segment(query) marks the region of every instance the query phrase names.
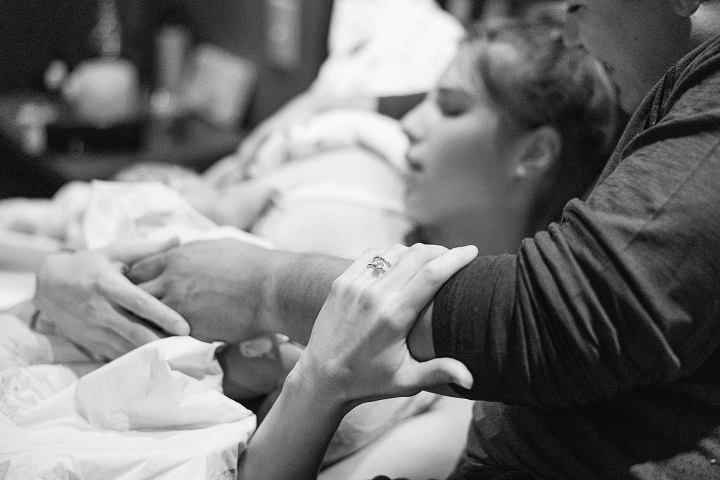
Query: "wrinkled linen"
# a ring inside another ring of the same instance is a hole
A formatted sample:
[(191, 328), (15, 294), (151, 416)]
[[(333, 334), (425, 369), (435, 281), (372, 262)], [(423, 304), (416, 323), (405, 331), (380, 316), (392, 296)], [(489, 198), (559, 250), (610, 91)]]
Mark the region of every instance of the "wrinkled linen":
[[(90, 183), (87, 204), (78, 229), (82, 237), (78, 242), (82, 248), (92, 249), (106, 246), (118, 242), (160, 242), (176, 237), (183, 243), (195, 241), (222, 238), (234, 238), (272, 248), (271, 243), (231, 226), (219, 226), (196, 210), (176, 191), (160, 183), (154, 182), (108, 182), (95, 180)], [(76, 228), (68, 226), (70, 231)]]
[(326, 96), (344, 97), (360, 95), (380, 96), (399, 95), (429, 91), (433, 88), (436, 80), (455, 55), (458, 42), (465, 34), (464, 28), (456, 18), (443, 10), (432, 0), (336, 0), (333, 9), (328, 44), (329, 56), (322, 66), (313, 87)]
[(33, 383), (49, 389), (56, 388), (56, 392), (35, 392), (37, 398), (24, 408), (16, 408), (27, 401), (30, 383), (19, 378), (31, 369), (4, 368), (0, 376), (3, 398), (0, 420), (0, 470), (5, 480), (35, 478), (60, 479), (118, 479), (235, 478), (237, 461), (256, 425), (255, 415), (220, 392), (222, 371), (213, 354), (217, 346), (186, 337), (172, 337), (147, 344), (77, 379), (64, 365), (40, 365), (46, 372), (37, 372), (46, 380)]

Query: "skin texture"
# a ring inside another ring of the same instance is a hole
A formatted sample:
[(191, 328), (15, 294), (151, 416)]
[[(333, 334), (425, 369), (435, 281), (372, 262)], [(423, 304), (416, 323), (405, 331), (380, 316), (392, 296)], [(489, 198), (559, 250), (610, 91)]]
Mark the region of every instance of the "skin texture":
[(202, 340), (218, 340), (233, 343), (267, 332), (284, 333), (299, 342), (306, 343), (313, 325), (305, 319), (315, 317), (327, 295), (332, 281), (349, 265), (350, 261), (317, 255), (302, 255), (273, 251), (234, 240), (220, 240), (193, 243), (168, 251), (161, 252), (134, 263), (127, 273), (128, 279), (181, 314), (191, 326), (191, 335)]
[[(424, 102), (407, 114), (401, 122), (411, 144), (407, 156), (409, 166), (405, 202), (411, 220), (427, 229), (433, 242), (451, 247), (471, 243), (482, 246), (484, 254), (501, 253), (517, 246), (524, 226), (519, 204), (507, 201), (519, 185), (514, 174), (515, 165), (514, 158), (518, 153), (519, 140), (525, 133), (510, 120), (499, 105), (493, 101), (486, 88), (474, 72), (472, 49), (477, 47), (464, 45), (456, 58), (439, 80), (437, 85)], [(492, 55), (515, 54), (514, 49), (500, 45), (489, 46)], [(530, 196), (533, 190), (525, 190), (522, 194)]]
[[(342, 417), (355, 406), (365, 401), (402, 395), (411, 395), (431, 386), (453, 382), (466, 386), (472, 385), (472, 378), (462, 363), (447, 358), (419, 363), (408, 352), (406, 337), (417, 316), (441, 285), (454, 273), (478, 255), (475, 246), (449, 250), (442, 247), (419, 245), (410, 248), (398, 245), (385, 252), (368, 251), (349, 267), (333, 284), (331, 293), (316, 320), (307, 349), (289, 376), (278, 399), (257, 431), (240, 463), (239, 478), (304, 479), (315, 478), (327, 446)], [(384, 274), (366, 266), (377, 253), (394, 265)]]
[(613, 78), (620, 88), (621, 103), (626, 111), (632, 112), (643, 97), (671, 66), (697, 43), (691, 34), (691, 23), (688, 14), (693, 13), (692, 2), (668, 0), (583, 0), (569, 2), (568, 19), (565, 34), (566, 41), (571, 44), (582, 44), (590, 53), (609, 67)]
[[(136, 288), (122, 273), (124, 266), (137, 260), (175, 247), (178, 243), (174, 240), (163, 244), (141, 245), (117, 245), (104, 249), (73, 254), (68, 253), (50, 256), (38, 271), (36, 293), (33, 302), (41, 311), (53, 313), (44, 317), (44, 325), (83, 347), (96, 360), (111, 360), (134, 348), (169, 334), (189, 334), (189, 326), (179, 314), (152, 296)], [(154, 324), (158, 328), (147, 328), (147, 322)], [(85, 318), (93, 318), (93, 322), (86, 322)]]

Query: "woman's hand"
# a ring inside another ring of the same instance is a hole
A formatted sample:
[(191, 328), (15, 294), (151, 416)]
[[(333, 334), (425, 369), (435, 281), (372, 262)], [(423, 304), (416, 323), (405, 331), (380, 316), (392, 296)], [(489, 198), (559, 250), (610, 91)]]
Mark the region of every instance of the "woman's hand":
[(165, 334), (189, 334), (189, 327), (182, 316), (130, 282), (123, 274), (124, 267), (145, 257), (177, 246), (177, 240), (151, 245), (117, 245), (98, 250), (73, 253), (62, 253), (49, 256), (38, 270), (36, 294), (32, 302), (41, 310), (44, 325), (84, 349), (94, 358), (100, 360), (111, 360), (137, 347), (154, 340)]
[(335, 397), (349, 408), (363, 402), (389, 397), (412, 395), (423, 389), (442, 384), (456, 383), (468, 389), (472, 384), (472, 376), (466, 367), (458, 361), (450, 358), (439, 358), (419, 363), (409, 353), (406, 341), (408, 334), (422, 310), (426, 307), (439, 288), (456, 272), (477, 256), (477, 249), (472, 246), (448, 250), (443, 247), (417, 244), (410, 248), (398, 245), (380, 255), (392, 265), (384, 272), (368, 265), (379, 252), (367, 252), (334, 282), (332, 291), (315, 323), (307, 349), (293, 373), (315, 389)]
[[(238, 479), (258, 478), (303, 480), (316, 478), (327, 447), (343, 416), (356, 405), (365, 401), (395, 396), (411, 395), (427, 387), (453, 382), (469, 388), (474, 380), (467, 368), (455, 359), (439, 358), (420, 363), (411, 357), (405, 339), (421, 312), (444, 282), (477, 255), (476, 247), (465, 247), (448, 250), (442, 247), (416, 244), (412, 247), (396, 246), (385, 252), (368, 251), (349, 267), (333, 284), (332, 291), (317, 318), (307, 347), (295, 367), (290, 373), (276, 402), (254, 435), (239, 464)], [(368, 266), (376, 255), (380, 255), (392, 265), (384, 271)]]

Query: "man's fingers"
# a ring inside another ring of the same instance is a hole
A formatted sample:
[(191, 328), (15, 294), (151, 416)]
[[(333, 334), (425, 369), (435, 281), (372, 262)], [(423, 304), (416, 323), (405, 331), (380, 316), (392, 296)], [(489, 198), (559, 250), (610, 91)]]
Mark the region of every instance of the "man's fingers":
[(109, 275), (102, 278), (98, 283), (102, 295), (137, 316), (154, 324), (161, 329), (169, 333), (177, 335), (187, 335), (190, 331), (190, 326), (182, 316), (142, 289), (138, 288), (121, 275)]
[(454, 383), (464, 388), (468, 389), (472, 388), (473, 383), (473, 379), (472, 375), (466, 366), (459, 361), (451, 358), (443, 357), (415, 364), (410, 370), (404, 380), (408, 386), (422, 389), (426, 389), (440, 385)]
[(106, 247), (105, 251), (109, 258), (126, 264), (131, 264), (152, 255), (163, 252), (180, 245), (179, 239), (175, 236), (174, 238), (158, 243), (143, 244), (139, 243), (127, 244), (117, 244)]

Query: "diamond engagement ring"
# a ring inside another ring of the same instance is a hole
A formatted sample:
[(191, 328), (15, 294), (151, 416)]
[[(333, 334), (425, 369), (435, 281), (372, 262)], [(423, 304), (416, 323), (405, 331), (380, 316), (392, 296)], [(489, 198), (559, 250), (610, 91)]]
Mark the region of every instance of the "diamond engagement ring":
[(367, 268), (373, 268), (381, 273), (385, 273), (387, 269), (388, 269), (392, 266), (390, 262), (380, 256), (375, 256), (371, 263), (367, 264)]

